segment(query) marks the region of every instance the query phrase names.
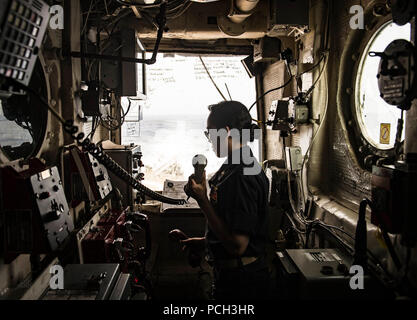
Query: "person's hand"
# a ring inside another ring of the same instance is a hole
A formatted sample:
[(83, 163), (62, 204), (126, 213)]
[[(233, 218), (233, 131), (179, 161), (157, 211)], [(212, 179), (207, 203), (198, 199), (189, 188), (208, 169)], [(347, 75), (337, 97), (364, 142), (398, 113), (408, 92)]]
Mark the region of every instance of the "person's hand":
[(204, 250), (205, 246), (205, 238), (187, 238), (189, 239), (179, 241), (182, 246), (183, 244), (182, 250), (184, 251), (188, 251), (188, 263), (192, 266), (190, 267), (196, 268), (200, 266), (202, 261), (202, 254)]
[(206, 175), (205, 170), (202, 177), (202, 182), (203, 183), (199, 184), (195, 181), (195, 175), (190, 176), (187, 184), (184, 188), (185, 191), (187, 195), (193, 198), (199, 203), (203, 202), (207, 200), (208, 200), (207, 194)]
[(189, 238), (185, 240), (181, 240), (180, 243), (182, 245), (182, 249), (183, 251), (190, 250), (190, 252), (198, 253), (205, 250), (205, 239), (203, 238)]
[(178, 229), (176, 229), (171, 231), (170, 231), (168, 235), (171, 241), (175, 241), (180, 242), (181, 240), (185, 240), (190, 238), (182, 231)]

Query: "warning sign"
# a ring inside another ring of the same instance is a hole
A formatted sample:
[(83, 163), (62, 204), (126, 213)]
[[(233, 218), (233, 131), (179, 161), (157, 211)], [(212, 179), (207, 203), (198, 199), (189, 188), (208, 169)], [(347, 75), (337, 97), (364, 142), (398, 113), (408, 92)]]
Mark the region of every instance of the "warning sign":
[(391, 124), (381, 124), (380, 133), (380, 143), (383, 144), (389, 145), (390, 143), (390, 138)]

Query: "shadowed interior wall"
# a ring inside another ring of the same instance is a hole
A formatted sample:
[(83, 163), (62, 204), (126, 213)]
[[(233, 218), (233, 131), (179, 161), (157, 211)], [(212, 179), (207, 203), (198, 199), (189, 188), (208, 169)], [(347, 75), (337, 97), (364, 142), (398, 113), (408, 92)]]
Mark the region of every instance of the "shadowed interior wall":
[[(340, 69), (341, 59), (349, 43), (349, 37), (353, 31), (350, 27), (349, 22), (352, 16), (349, 12), (351, 6), (360, 4), (365, 8), (365, 12), (371, 9), (378, 3), (385, 3), (385, 1), (350, 1), (332, 1), (330, 39), (330, 48), (328, 68), (328, 110), (326, 125), (313, 148), (309, 168), (309, 182), (320, 190), (317, 194), (316, 201), (319, 207), (315, 216), (344, 229), (353, 235), (355, 230), (359, 202), (366, 197), (371, 199), (370, 171), (365, 170), (363, 164), (356, 159), (352, 151), (353, 147), (347, 136), (347, 131), (351, 129), (352, 123), (342, 123), (343, 119), (339, 115), (338, 108), (347, 107), (341, 105), (338, 96), (338, 90), (349, 90), (349, 88), (341, 88), (339, 80), (353, 70), (352, 66)], [(368, 216), (368, 247), (382, 262), (392, 274), (399, 276), (401, 272), (396, 269), (387, 250), (382, 242), (377, 228), (370, 223), (370, 216)], [(392, 240), (395, 246), (397, 253), (404, 265), (406, 259), (406, 250), (400, 244), (400, 236), (392, 236)], [(409, 277), (413, 284), (417, 285), (417, 275), (416, 270), (417, 262), (416, 255), (412, 253), (412, 258), (410, 266)], [(321, 107), (317, 102), (321, 100), (313, 100), (313, 109), (317, 112)], [(370, 28), (369, 21), (364, 20), (366, 28)], [(362, 53), (359, 49), (355, 54), (358, 58)], [(319, 89), (319, 93), (322, 98), (325, 93)]]
[[(353, 15), (349, 11), (352, 5), (362, 5), (365, 12), (371, 12), (374, 6), (381, 3), (385, 5), (385, 1), (365, 0), (361, 1), (311, 0), (310, 27), (315, 39), (314, 49), (316, 63), (325, 35), (325, 26), (323, 22), (326, 18), (328, 5), (330, 5), (329, 56), (327, 68), (313, 93), (312, 106), (312, 118), (322, 120), (327, 102), (328, 104), (327, 116), (312, 148), (307, 166), (308, 170), (308, 181), (316, 207), (314, 217), (336, 226), (354, 235), (357, 221), (358, 204), (364, 197), (371, 198), (371, 174), (355, 156), (356, 151), (348, 137), (348, 133), (352, 128), (352, 123), (344, 123), (344, 119), (340, 117), (340, 108), (354, 107), (350, 104), (341, 106), (339, 96), (340, 90), (350, 91), (349, 88), (341, 87), (340, 80), (353, 75), (355, 60), (363, 54), (359, 45), (352, 58), (352, 62), (344, 66), (341, 58), (346, 54), (353, 32), (349, 23)], [(370, 215), (368, 215), (368, 247), (388, 269), (394, 276), (402, 273), (396, 269), (388, 252), (381, 240), (377, 227), (370, 224)], [(263, 74), (263, 80), (264, 92), (281, 85), (288, 79), (285, 69), (285, 64), (281, 61), (266, 67)], [(279, 132), (266, 131), (266, 160), (282, 159), (282, 145), (279, 139)], [(264, 100), (265, 114), (267, 118), (272, 101), (293, 95), (292, 87), (269, 94)], [(309, 144), (311, 137), (311, 124), (309, 130), (301, 130), (291, 138), (291, 145)], [(405, 262), (406, 251), (400, 244), (400, 236), (391, 236), (401, 262)], [(416, 255), (412, 254), (409, 277), (413, 283), (417, 285), (417, 262)], [(373, 29), (375, 21), (386, 21), (389, 17), (377, 17), (373, 16), (373, 20), (365, 20), (365, 30)], [(314, 80), (318, 75), (318, 70), (314, 71)], [(315, 133), (318, 128), (318, 124), (314, 124)], [(294, 47), (300, 47), (300, 43), (296, 42)], [(413, 113), (409, 111), (410, 120)], [(349, 242), (353, 243), (349, 238), (345, 238)], [(305, 41), (305, 35), (300, 42)]]

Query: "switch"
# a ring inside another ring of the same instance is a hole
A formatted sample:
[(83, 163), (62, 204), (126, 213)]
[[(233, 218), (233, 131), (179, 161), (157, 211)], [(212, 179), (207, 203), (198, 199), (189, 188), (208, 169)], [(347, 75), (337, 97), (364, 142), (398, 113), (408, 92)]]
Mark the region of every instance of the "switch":
[(334, 274), (334, 271), (332, 266), (322, 266), (321, 270), (319, 271), (324, 275), (329, 275), (327, 276)]
[(9, 14), (8, 18), (8, 22), (11, 24), (13, 23), (14, 19), (14, 15), (13, 14)]
[(345, 264), (341, 263), (340, 263), (337, 268), (338, 271), (346, 276), (347, 274), (348, 276), (349, 272), (348, 268)]
[(24, 14), (25, 18), (28, 19), (29, 19), (31, 14), (31, 10), (28, 8), (26, 8), (26, 10)]
[(18, 2), (15, 0), (14, 0), (12, 4), (10, 9), (13, 11), (16, 11), (18, 7)]
[(105, 180), (105, 178), (104, 174), (101, 174), (97, 176), (96, 177), (97, 182), (100, 182)]
[(25, 10), (24, 4), (23, 6), (21, 3), (18, 9), (18, 13), (21, 15), (23, 15), (23, 14)]
[(35, 22), (37, 17), (37, 16), (33, 11), (31, 14), (30, 20), (33, 22)]
[(58, 210), (53, 210), (44, 215), (42, 218), (45, 223), (52, 222), (59, 219), (62, 213)]
[(39, 29), (35, 27), (34, 27), (32, 31), (32, 35), (35, 37), (38, 35)]
[(42, 200), (46, 199), (50, 197), (50, 193), (48, 192), (43, 192), (39, 194), (39, 199)]

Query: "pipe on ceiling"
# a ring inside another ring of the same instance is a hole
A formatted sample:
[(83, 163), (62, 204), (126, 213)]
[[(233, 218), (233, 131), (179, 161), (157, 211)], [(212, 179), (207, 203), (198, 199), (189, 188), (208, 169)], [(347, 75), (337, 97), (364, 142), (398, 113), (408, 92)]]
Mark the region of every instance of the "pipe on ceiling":
[(235, 4), (236, 10), (237, 8), (239, 12), (229, 17), (233, 22), (237, 23), (241, 23), (249, 17), (253, 12), (259, 1), (260, 0), (235, 0)]
[(218, 17), (218, 26), (221, 31), (226, 34), (230, 36), (237, 36), (241, 35), (246, 32), (245, 20), (251, 16), (254, 13), (255, 9), (259, 2), (259, 0), (230, 0), (230, 10), (228, 16), (222, 16)]

